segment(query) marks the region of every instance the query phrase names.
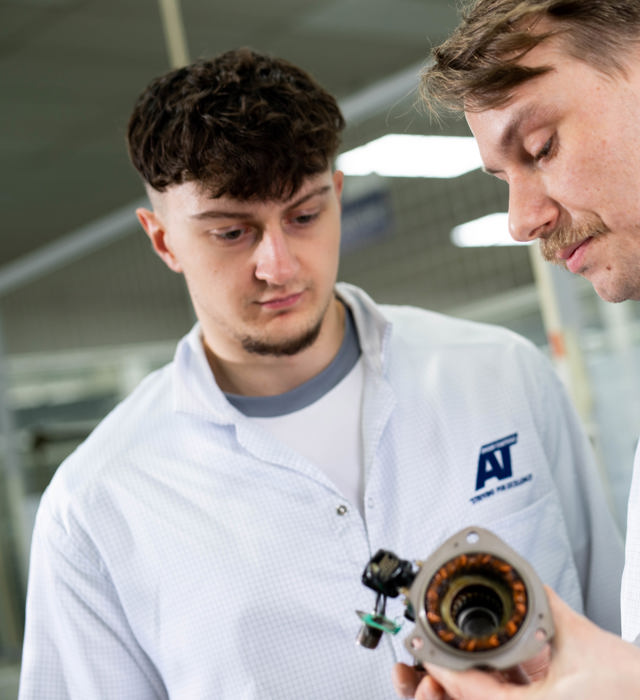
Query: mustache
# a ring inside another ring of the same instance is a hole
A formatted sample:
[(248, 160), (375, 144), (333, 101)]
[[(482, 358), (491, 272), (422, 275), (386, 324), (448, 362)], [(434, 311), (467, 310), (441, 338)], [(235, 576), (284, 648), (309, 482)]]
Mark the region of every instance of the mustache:
[(540, 251), (544, 259), (549, 262), (564, 265), (565, 261), (558, 257), (558, 253), (562, 250), (582, 242), (588, 238), (593, 238), (604, 235), (610, 231), (599, 216), (594, 216), (589, 219), (578, 224), (570, 225), (559, 225), (549, 236), (540, 239)]

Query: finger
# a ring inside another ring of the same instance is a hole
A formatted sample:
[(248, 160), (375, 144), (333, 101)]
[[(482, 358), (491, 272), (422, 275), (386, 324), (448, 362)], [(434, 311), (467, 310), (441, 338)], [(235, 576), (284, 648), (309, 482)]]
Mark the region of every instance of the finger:
[(416, 668), (403, 663), (397, 663), (392, 670), (392, 679), (395, 691), (399, 697), (408, 698), (413, 698), (420, 682), (425, 675), (425, 671)]
[(452, 700), (451, 698), (437, 681), (429, 675), (425, 675), (418, 687), (415, 694), (415, 700)]
[(546, 677), (548, 670), (551, 657), (551, 648), (548, 643), (542, 650), (532, 658), (521, 664), (523, 670), (527, 675), (530, 681), (537, 681)]
[(528, 673), (524, 669), (522, 665), (517, 665), (501, 672), (501, 674), (506, 681), (516, 684), (522, 685), (526, 685), (531, 682)]
[(554, 638), (552, 644), (556, 651), (561, 647), (572, 647), (576, 645), (577, 641), (586, 637), (596, 628), (591, 622), (581, 615), (576, 612), (549, 587), (545, 585), (545, 591), (547, 595), (552, 617), (555, 624), (555, 629)]
[(437, 681), (452, 700), (523, 700), (528, 697), (524, 692), (532, 686), (510, 686), (487, 672), (473, 669), (465, 671), (454, 671), (440, 667), (427, 664), (427, 670), (431, 678)]
[(427, 675), (426, 671), (400, 663), (397, 663), (392, 672), (392, 678), (395, 691), (398, 696), (405, 698), (414, 698), (417, 700), (451, 700), (438, 683)]

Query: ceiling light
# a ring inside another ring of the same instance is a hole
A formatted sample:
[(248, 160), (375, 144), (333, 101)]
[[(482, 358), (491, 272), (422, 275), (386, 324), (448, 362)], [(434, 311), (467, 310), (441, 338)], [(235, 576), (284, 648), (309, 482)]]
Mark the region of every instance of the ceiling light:
[(493, 213), (454, 227), (451, 232), (451, 240), (457, 247), (473, 247), (530, 245), (531, 242), (523, 243), (517, 242), (510, 236), (508, 228), (508, 213)]
[(453, 137), (428, 135), (389, 134), (342, 154), (337, 159), (336, 167), (347, 175), (365, 175), (374, 173), (382, 176), (399, 177), (453, 178), (483, 166), (476, 142), (473, 137)]

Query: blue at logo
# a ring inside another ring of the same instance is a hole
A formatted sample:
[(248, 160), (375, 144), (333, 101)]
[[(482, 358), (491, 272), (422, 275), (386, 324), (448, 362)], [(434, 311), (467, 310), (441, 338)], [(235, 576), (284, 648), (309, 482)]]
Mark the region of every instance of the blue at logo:
[(481, 490), (489, 479), (496, 478), (501, 481), (512, 476), (512, 471), (510, 447), (517, 442), (517, 432), (491, 443), (482, 446), (480, 450), (477, 472), (476, 487), (476, 491)]

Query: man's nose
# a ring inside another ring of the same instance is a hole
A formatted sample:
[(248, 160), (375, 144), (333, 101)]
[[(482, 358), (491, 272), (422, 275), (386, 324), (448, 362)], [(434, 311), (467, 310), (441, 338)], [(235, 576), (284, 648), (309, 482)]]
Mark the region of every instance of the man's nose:
[(557, 204), (547, 193), (543, 186), (533, 178), (513, 179), (509, 186), (509, 228), (510, 234), (515, 241), (527, 242), (544, 236), (554, 230), (557, 224), (559, 216), (559, 209)]
[(255, 277), (270, 284), (280, 286), (285, 284), (297, 275), (299, 268), (299, 264), (297, 258), (292, 249), (292, 242), (280, 226), (274, 226), (264, 230), (260, 241), (256, 249), (255, 272)]

